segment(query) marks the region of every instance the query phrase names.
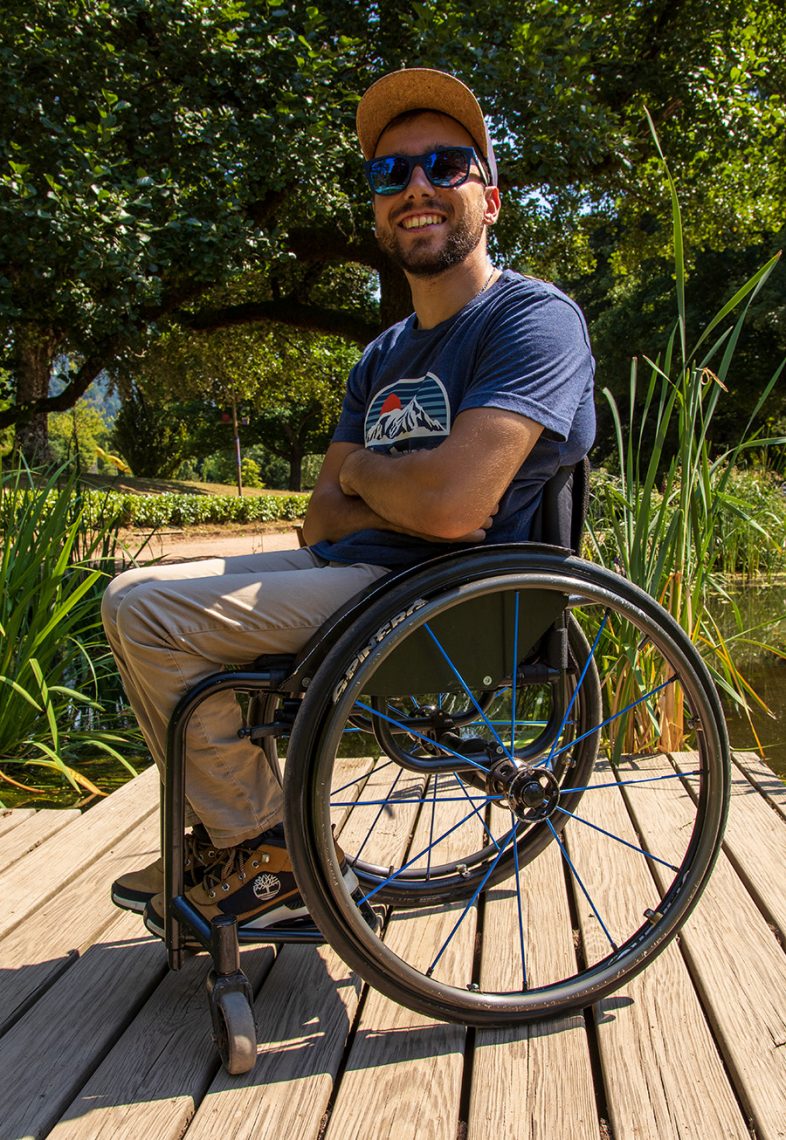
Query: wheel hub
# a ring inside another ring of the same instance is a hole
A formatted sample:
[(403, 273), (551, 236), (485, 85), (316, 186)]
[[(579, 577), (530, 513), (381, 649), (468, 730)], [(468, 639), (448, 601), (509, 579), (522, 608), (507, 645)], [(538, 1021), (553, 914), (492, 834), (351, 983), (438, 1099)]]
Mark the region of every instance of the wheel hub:
[(551, 816), (557, 808), (560, 796), (559, 784), (550, 769), (518, 764), (506, 758), (493, 767), (489, 778), (494, 791), (503, 795), (512, 811), (521, 821), (529, 823), (545, 819)]

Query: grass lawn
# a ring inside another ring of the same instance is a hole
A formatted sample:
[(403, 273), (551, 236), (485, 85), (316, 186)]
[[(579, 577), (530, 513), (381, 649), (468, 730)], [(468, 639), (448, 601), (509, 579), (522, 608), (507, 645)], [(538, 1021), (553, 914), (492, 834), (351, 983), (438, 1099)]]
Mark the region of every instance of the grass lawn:
[[(113, 475), (86, 474), (82, 477), (85, 484), (97, 489), (140, 494), (157, 494), (169, 492), (179, 494), (210, 495), (238, 495), (237, 486), (233, 484), (205, 483), (185, 480), (146, 479), (119, 474)], [(264, 488), (255, 488), (243, 487), (243, 495), (251, 496), (287, 496), (294, 493), (289, 491)]]

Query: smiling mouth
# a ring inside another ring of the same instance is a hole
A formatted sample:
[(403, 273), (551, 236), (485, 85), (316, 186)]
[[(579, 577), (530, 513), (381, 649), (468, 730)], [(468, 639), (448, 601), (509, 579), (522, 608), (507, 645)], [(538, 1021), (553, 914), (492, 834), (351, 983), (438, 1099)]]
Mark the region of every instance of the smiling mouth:
[(443, 224), (445, 219), (440, 215), (434, 214), (423, 214), (405, 218), (398, 224), (403, 228), (409, 231)]

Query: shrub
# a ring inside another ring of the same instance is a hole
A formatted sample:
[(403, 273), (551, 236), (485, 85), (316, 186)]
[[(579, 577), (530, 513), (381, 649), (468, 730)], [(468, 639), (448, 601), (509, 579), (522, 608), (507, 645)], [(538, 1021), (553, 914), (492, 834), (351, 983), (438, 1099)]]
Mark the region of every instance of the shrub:
[(29, 787), (18, 771), (31, 765), (48, 770), (77, 788), (100, 794), (98, 787), (78, 769), (87, 756), (108, 758), (134, 773), (134, 769), (118, 747), (126, 749), (133, 736), (107, 727), (114, 718), (106, 709), (118, 696), (117, 673), (100, 622), (100, 598), (114, 560), (117, 528), (95, 509), (88, 527), (86, 506), (72, 478), (59, 485), (57, 472), (38, 485), (27, 470), (15, 470), (0, 476), (0, 525), (2, 529), (2, 552), (0, 556), (0, 780), (18, 787)]

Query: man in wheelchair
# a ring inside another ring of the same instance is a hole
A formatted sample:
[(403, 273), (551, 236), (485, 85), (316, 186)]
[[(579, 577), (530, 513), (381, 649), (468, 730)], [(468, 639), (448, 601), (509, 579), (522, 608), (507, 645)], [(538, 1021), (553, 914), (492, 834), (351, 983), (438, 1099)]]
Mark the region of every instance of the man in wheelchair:
[[(178, 700), (200, 679), (225, 667), (271, 653), (296, 653), (343, 603), (391, 571), (416, 565), (447, 549), (527, 540), (544, 485), (558, 470), (585, 457), (594, 435), (593, 364), (583, 314), (555, 286), (491, 264), (486, 239), (501, 210), (496, 163), (484, 117), (472, 92), (452, 76), (426, 69), (409, 69), (385, 75), (366, 92), (358, 106), (357, 127), (372, 196), (377, 240), (410, 281), (414, 313), (375, 339), (349, 377), (343, 410), (307, 511), (300, 550), (134, 569), (118, 576), (106, 590), (103, 621), (130, 701), (160, 772), (165, 768), (167, 725)], [(186, 841), (186, 896), (204, 918), (233, 914), (241, 927), (267, 930), (305, 915), (283, 835), (283, 790), (255, 743), (239, 734), (242, 711), (229, 690), (200, 706), (189, 725), (185, 791), (191, 832)], [(143, 913), (148, 929), (163, 936), (165, 903), (162, 859), (113, 883), (112, 898), (118, 906)]]

